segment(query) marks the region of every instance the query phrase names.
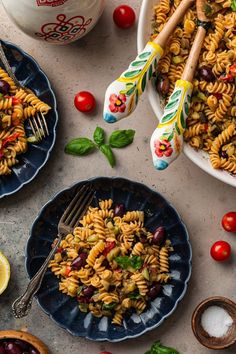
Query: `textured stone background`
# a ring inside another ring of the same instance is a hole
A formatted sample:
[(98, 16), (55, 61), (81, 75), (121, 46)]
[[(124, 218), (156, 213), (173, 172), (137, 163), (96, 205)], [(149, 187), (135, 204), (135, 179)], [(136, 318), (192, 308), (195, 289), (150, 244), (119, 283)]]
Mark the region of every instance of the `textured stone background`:
[[(153, 170), (149, 149), (149, 138), (156, 124), (156, 119), (149, 105), (147, 98), (143, 96), (138, 110), (129, 118), (113, 126), (102, 122), (102, 109), (104, 93), (107, 85), (123, 71), (136, 54), (136, 27), (125, 31), (116, 29), (112, 21), (112, 13), (115, 6), (122, 3), (117, 0), (109, 0), (103, 16), (94, 30), (81, 40), (68, 46), (62, 47), (53, 46), (31, 39), (19, 31), (6, 15), (4, 9), (0, 5), (1, 25), (1, 38), (11, 41), (21, 47), (35, 58), (49, 77), (58, 99), (59, 111), (59, 122), (56, 145), (47, 164), (35, 180), (16, 194), (0, 201), (0, 248), (9, 258), (12, 270), (10, 284), (7, 290), (0, 298), (0, 329), (16, 329), (25, 328), (45, 341), (54, 354), (72, 353), (97, 354), (102, 350), (110, 351), (114, 354), (143, 354), (155, 340), (160, 338), (164, 343), (176, 347), (183, 354), (236, 353), (236, 347), (225, 351), (211, 351), (204, 348), (196, 341), (191, 330), (190, 319), (195, 306), (204, 298), (214, 295), (223, 295), (236, 301), (235, 288), (236, 268), (234, 255), (230, 263), (220, 264), (213, 262), (209, 255), (209, 248), (214, 241), (221, 239), (230, 241), (234, 254), (236, 250), (236, 237), (223, 232), (220, 225), (221, 215), (230, 210), (235, 210), (236, 190), (232, 187), (228, 186), (208, 175), (183, 156), (165, 172), (158, 173)], [(55, 193), (78, 180), (101, 175), (108, 176), (122, 176), (144, 183), (163, 194), (178, 210), (189, 229), (193, 252), (193, 272), (187, 293), (175, 312), (162, 326), (137, 339), (115, 344), (93, 342), (79, 338), (75, 338), (56, 326), (35, 303), (28, 317), (20, 320), (14, 319), (11, 312), (11, 302), (24, 291), (28, 281), (24, 266), (24, 251), (30, 228), (40, 209)], [(131, 128), (136, 130), (135, 142), (126, 149), (117, 151), (117, 167), (112, 170), (102, 155), (96, 153), (88, 157), (78, 158), (64, 154), (63, 149), (66, 142), (75, 136), (91, 136), (97, 124), (102, 126), (109, 132), (116, 128)], [(74, 94), (80, 90), (91, 90), (99, 102), (97, 113), (88, 118), (74, 109), (73, 102)], [(138, 14), (140, 5), (140, 0), (130, 0), (126, 2), (133, 6)]]

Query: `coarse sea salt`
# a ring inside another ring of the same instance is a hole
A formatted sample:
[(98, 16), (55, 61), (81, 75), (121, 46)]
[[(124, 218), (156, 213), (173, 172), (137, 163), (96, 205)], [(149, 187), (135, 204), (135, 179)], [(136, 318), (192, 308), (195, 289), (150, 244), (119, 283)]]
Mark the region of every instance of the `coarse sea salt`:
[(212, 337), (223, 337), (227, 332), (232, 325), (233, 324), (233, 320), (232, 318), (226, 310), (219, 306), (209, 306), (203, 313), (201, 317), (201, 323), (204, 330)]

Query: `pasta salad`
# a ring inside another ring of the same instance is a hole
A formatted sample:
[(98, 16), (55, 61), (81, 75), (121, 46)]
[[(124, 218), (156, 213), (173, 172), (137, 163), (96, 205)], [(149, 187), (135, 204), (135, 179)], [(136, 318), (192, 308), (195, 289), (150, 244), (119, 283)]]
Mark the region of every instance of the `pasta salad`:
[(68, 295), (77, 299), (79, 308), (82, 312), (91, 312), (95, 317), (112, 316), (112, 324), (122, 325), (124, 315), (132, 308), (138, 314), (142, 313), (148, 306), (151, 300), (155, 299), (160, 293), (163, 283), (167, 283), (170, 279), (169, 266), (169, 252), (173, 251), (170, 241), (166, 238), (166, 229), (160, 225), (153, 233), (144, 228), (144, 211), (125, 211), (124, 204), (113, 207), (113, 200), (100, 200), (98, 208), (90, 206), (86, 214), (80, 221), (80, 225), (74, 229), (73, 233), (69, 234), (61, 241), (53, 260), (51, 260), (49, 266), (54, 274), (59, 278), (59, 290)]

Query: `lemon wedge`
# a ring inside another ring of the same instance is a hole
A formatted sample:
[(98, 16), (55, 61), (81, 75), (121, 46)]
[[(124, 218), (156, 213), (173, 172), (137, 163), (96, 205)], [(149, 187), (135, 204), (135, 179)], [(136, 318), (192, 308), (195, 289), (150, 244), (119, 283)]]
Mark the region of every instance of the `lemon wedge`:
[(6, 288), (7, 288), (10, 277), (10, 265), (7, 258), (4, 255), (0, 250), (0, 294), (2, 294)]

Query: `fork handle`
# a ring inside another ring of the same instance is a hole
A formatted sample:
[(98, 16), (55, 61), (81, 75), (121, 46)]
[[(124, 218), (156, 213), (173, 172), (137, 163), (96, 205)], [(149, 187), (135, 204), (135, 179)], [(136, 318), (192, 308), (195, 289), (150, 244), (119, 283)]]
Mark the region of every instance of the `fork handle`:
[(14, 301), (12, 305), (12, 309), (14, 317), (19, 318), (21, 318), (27, 315), (30, 310), (32, 303), (33, 296), (36, 294), (40, 287), (44, 276), (46, 271), (48, 267), (49, 262), (55, 253), (60, 242), (62, 238), (62, 235), (57, 235), (58, 239), (56, 244), (54, 248), (51, 250), (49, 254), (40, 268), (37, 272), (29, 282), (25, 292)]
[(4, 66), (8, 74), (11, 78), (15, 84), (15, 85), (19, 87), (21, 86), (19, 82), (16, 77), (12, 71), (12, 70), (9, 64), (8, 60), (6, 56), (3, 48), (2, 42), (0, 39), (0, 59), (1, 59)]

